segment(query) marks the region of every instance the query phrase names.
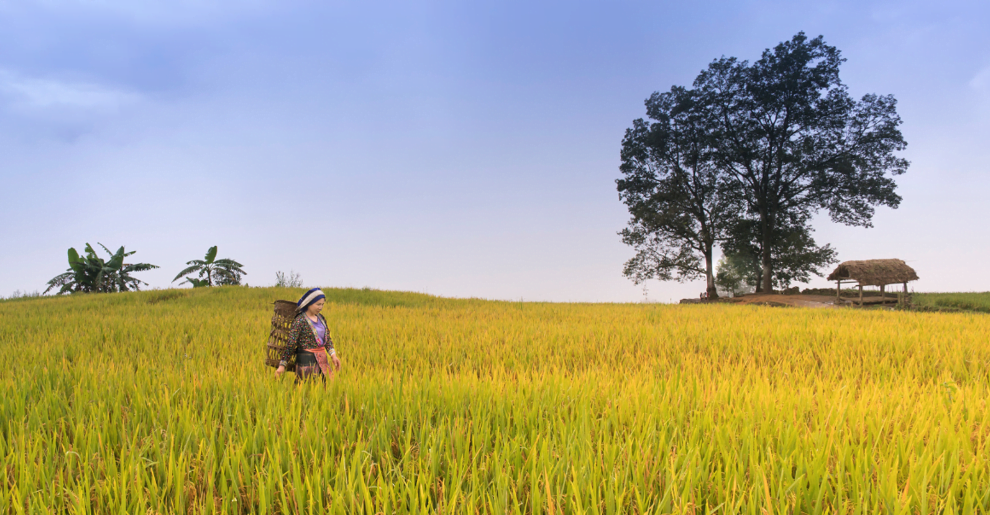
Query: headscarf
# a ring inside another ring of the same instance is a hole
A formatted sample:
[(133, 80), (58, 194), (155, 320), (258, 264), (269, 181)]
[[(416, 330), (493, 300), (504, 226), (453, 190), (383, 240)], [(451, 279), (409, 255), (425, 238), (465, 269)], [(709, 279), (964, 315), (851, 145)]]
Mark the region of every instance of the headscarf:
[(310, 306), (319, 300), (326, 298), (324, 294), (320, 288), (313, 288), (304, 294), (297, 303), (297, 311), (301, 312), (306, 310)]

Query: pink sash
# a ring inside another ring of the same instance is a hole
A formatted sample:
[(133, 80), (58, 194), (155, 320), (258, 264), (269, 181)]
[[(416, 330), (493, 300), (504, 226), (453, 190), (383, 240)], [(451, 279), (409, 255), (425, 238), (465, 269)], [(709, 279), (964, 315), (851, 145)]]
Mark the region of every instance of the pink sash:
[(313, 353), (324, 375), (331, 379), (333, 375), (333, 368), (329, 360), (329, 356), (324, 346), (313, 349), (304, 349), (308, 352)]

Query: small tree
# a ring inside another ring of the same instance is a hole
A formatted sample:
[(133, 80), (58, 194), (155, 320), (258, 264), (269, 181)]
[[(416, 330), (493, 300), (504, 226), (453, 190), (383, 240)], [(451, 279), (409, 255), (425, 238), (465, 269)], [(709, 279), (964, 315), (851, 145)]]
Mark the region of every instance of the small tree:
[(157, 266), (145, 263), (131, 264), (123, 263), (126, 257), (133, 255), (136, 251), (126, 252), (123, 246), (115, 253), (111, 253), (102, 243), (98, 243), (110, 257), (109, 261), (100, 258), (88, 242), (85, 248), (85, 255), (81, 255), (73, 248), (68, 249), (68, 260), (70, 268), (66, 272), (55, 277), (48, 282), (48, 288), (44, 291), (45, 295), (54, 288), (59, 288), (58, 294), (82, 292), (88, 293), (139, 290), (141, 284), (148, 284), (131, 276), (132, 273), (158, 268)]
[[(771, 240), (772, 289), (784, 290), (794, 282), (808, 282), (812, 275), (822, 276), (819, 270), (837, 261), (835, 249), (828, 244), (821, 246), (817, 245), (811, 234), (812, 230), (807, 221), (790, 213), (790, 217), (776, 224), (775, 235)], [(761, 232), (763, 226), (756, 217), (747, 217), (738, 219), (731, 232), (731, 236), (722, 245), (723, 253), (733, 257), (735, 263), (740, 264), (744, 273), (745, 284), (754, 288), (755, 292), (771, 292), (764, 288), (762, 263), (764, 239)]]
[(301, 275), (291, 270), (289, 274), (280, 271), (276, 271), (276, 287), (297, 288), (302, 287)]
[(735, 297), (754, 292), (754, 284), (759, 276), (759, 260), (755, 261), (749, 256), (724, 254), (717, 264), (715, 282), (720, 291)]
[(248, 275), (242, 269), (243, 265), (231, 259), (216, 259), (217, 253), (217, 246), (212, 246), (207, 252), (203, 260), (194, 260), (187, 262), (188, 267), (179, 273), (172, 282), (198, 271), (199, 279), (187, 277), (185, 281), (196, 287), (208, 287), (226, 285), (240, 285), (240, 281), (243, 275)]

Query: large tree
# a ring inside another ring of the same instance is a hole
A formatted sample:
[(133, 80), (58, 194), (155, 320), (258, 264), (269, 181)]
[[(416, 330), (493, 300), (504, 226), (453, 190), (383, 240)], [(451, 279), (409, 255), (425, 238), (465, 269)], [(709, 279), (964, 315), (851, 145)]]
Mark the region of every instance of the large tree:
[(815, 246), (806, 225), (812, 214), (825, 209), (834, 222), (869, 227), (876, 205), (898, 207), (900, 200), (893, 177), (906, 172), (909, 162), (893, 154), (907, 146), (898, 127), (900, 122), (894, 97), (868, 94), (855, 101), (839, 78), (839, 66), (844, 60), (836, 48), (825, 44), (821, 36), (810, 40), (802, 33), (764, 53), (754, 64), (724, 57), (711, 63), (695, 80), (693, 92), (699, 96), (698, 109), (704, 109), (708, 127), (719, 151), (715, 155), (719, 169), (731, 175), (750, 216), (757, 220), (762, 273), (761, 286), (765, 292), (773, 289), (776, 242), (795, 232), (794, 219), (802, 222), (805, 243)]
[(620, 199), (626, 204), (631, 216), (628, 227), (620, 232), (624, 242), (636, 249), (636, 255), (625, 264), (624, 274), (638, 283), (653, 278), (663, 280), (683, 280), (706, 277), (709, 297), (717, 297), (713, 271), (713, 246), (725, 238), (739, 209), (729, 176), (716, 166), (714, 140), (703, 111), (697, 108), (698, 94), (681, 87), (674, 87), (669, 92), (653, 94), (646, 102), (648, 122), (638, 118), (626, 132), (622, 145), (620, 170), (624, 177), (616, 181)]

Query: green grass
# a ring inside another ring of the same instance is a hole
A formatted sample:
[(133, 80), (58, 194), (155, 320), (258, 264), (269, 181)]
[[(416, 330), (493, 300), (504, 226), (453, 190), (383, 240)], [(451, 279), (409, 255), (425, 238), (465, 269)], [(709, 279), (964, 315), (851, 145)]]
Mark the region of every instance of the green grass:
[(965, 293), (915, 293), (911, 296), (914, 307), (927, 310), (970, 311), (984, 313), (990, 313), (990, 292), (969, 292)]

